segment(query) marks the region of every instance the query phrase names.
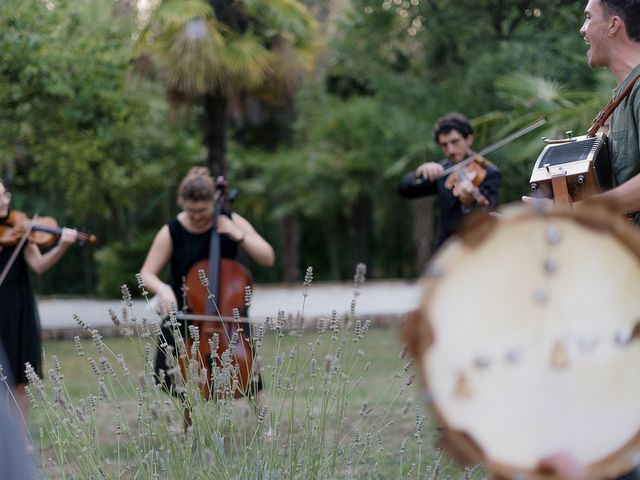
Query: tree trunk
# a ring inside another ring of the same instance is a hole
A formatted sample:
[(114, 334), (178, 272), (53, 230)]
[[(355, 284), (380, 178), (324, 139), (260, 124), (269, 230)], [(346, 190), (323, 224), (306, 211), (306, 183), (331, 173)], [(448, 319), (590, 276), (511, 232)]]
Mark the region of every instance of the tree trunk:
[(205, 144), (208, 149), (208, 165), (213, 178), (226, 175), (226, 141), (227, 119), (227, 107), (228, 99), (220, 92), (216, 92), (205, 95), (204, 100), (204, 138)]
[(422, 274), (426, 267), (433, 253), (434, 227), (434, 207), (435, 197), (427, 197), (415, 200), (415, 208), (414, 237), (416, 249), (416, 261), (417, 274)]
[(373, 237), (373, 213), (372, 198), (367, 194), (361, 191), (356, 200), (351, 206), (352, 244), (353, 258), (356, 264), (363, 263), (369, 267), (371, 273), (371, 240)]
[(294, 283), (300, 281), (299, 254), (300, 243), (299, 220), (298, 214), (292, 213), (285, 216), (282, 220), (282, 243), (281, 241), (283, 256), (282, 261), (283, 277), (283, 281), (287, 283)]

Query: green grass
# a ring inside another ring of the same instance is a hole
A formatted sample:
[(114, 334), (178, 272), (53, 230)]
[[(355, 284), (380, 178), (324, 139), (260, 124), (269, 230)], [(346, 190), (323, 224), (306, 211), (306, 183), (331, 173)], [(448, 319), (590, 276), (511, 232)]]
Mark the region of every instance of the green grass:
[[(406, 368), (408, 359), (400, 356), (402, 350), (398, 329), (372, 329), (356, 344), (345, 331), (338, 337), (312, 331), (301, 334), (267, 335), (260, 350), (267, 401), (282, 433), (267, 447), (276, 457), (305, 455), (306, 449), (298, 450), (290, 446), (303, 437), (314, 437), (307, 421), (309, 411), (321, 412), (323, 400), (339, 402), (343, 397), (343, 407), (326, 409), (325, 440), (314, 445), (328, 450), (334, 447), (350, 451), (338, 456), (340, 463), (335, 470), (335, 476), (343, 478), (463, 478), (463, 471), (438, 455), (436, 447), (436, 426), (427, 418), (418, 442), (416, 434), (416, 414), (422, 412), (416, 384), (405, 386), (412, 369)], [(72, 341), (50, 341), (44, 343), (45, 361), (43, 372), (52, 368), (52, 357), (56, 356), (62, 367), (65, 387), (71, 402), (76, 403), (90, 395), (98, 395), (98, 379), (87, 359), (108, 356), (104, 347), (102, 353), (97, 352), (93, 341), (85, 339), (81, 342), (86, 355), (80, 358)], [(118, 450), (119, 437), (114, 432), (114, 403), (118, 404), (125, 417), (135, 420), (137, 407), (135, 388), (120, 379), (108, 386), (113, 401), (99, 406), (95, 416), (97, 427), (95, 443), (84, 447), (99, 449), (107, 464), (131, 462), (131, 452)], [(50, 430), (43, 407), (32, 410), (30, 430), (36, 444), (42, 443), (43, 465), (49, 478), (76, 478), (82, 470), (72, 465), (62, 467), (47, 460), (58, 447), (47, 432), (40, 440), (40, 429)], [(224, 440), (236, 446), (227, 456), (243, 461), (243, 444), (259, 445), (255, 439), (256, 413), (245, 399), (231, 402), (235, 417), (247, 420)], [(105, 346), (116, 354), (122, 354), (133, 376), (145, 369), (144, 344), (138, 337), (103, 339)], [(339, 341), (344, 339), (341, 356), (349, 368), (340, 373), (344, 384), (328, 395), (308, 391), (310, 387), (318, 388), (317, 378), (323, 375), (330, 362), (326, 359), (335, 355)], [(278, 354), (284, 354), (287, 360), (297, 360), (298, 370), (287, 364), (282, 365), (287, 371), (276, 372), (274, 361)], [(309, 344), (313, 344), (318, 364), (318, 374), (311, 376)], [(82, 456), (69, 455), (70, 463), (83, 461)], [(109, 359), (119, 377), (122, 370), (113, 359)], [(124, 468), (120, 478), (148, 478), (144, 475), (128, 477)], [(484, 474), (478, 471), (473, 476), (480, 478)], [(343, 391), (349, 392), (347, 396), (339, 397)], [(303, 461), (291, 458), (292, 464)], [(295, 376), (295, 390), (288, 382), (293, 382)], [(295, 473), (290, 473), (290, 478), (298, 478)]]
[[(411, 478), (483, 478), (485, 474), (480, 468), (464, 469), (451, 464), (436, 448), (437, 428), (420, 402), (411, 361), (404, 353), (398, 328), (368, 329), (368, 323), (357, 318), (354, 302), (350, 316), (329, 318), (314, 330), (302, 330), (279, 314), (264, 324), (264, 335), (254, 332), (254, 340), (259, 342), (253, 367), (262, 373), (266, 400), (262, 410), (255, 398), (233, 399), (227, 395), (203, 402), (198, 383), (200, 376), (189, 373), (183, 396), (167, 395), (153, 381), (153, 359), (164, 338), (152, 334), (157, 319), (148, 319), (150, 329), (142, 328), (138, 319), (127, 337), (103, 339), (87, 326), (86, 331), (94, 338), (44, 342), (44, 383), (34, 379), (31, 387), (33, 407), (29, 427), (43, 470), (48, 478), (158, 479), (162, 478), (265, 479), (349, 478), (376, 479)], [(233, 368), (223, 361), (215, 372), (219, 386), (233, 379)], [(188, 410), (193, 423), (188, 429), (183, 416)]]

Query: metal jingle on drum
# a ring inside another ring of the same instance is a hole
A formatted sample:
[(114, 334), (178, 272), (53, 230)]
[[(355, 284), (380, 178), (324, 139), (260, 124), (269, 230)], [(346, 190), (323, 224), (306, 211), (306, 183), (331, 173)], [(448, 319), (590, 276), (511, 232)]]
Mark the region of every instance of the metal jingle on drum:
[(505, 358), (507, 362), (513, 365), (519, 364), (522, 358), (522, 352), (519, 350), (514, 348), (506, 352)]
[(554, 224), (550, 224), (546, 229), (545, 235), (547, 243), (550, 245), (555, 245), (559, 244), (562, 238), (562, 233), (559, 227)]
[(474, 366), (479, 369), (485, 369), (489, 367), (491, 363), (491, 359), (486, 355), (479, 355), (474, 358)]
[(599, 342), (598, 338), (594, 336), (581, 336), (578, 340), (578, 345), (580, 349), (585, 352), (589, 352), (593, 351)]
[(626, 326), (618, 328), (615, 334), (615, 342), (619, 345), (623, 346), (627, 345), (630, 341), (632, 337), (632, 329)]
[(554, 257), (550, 257), (548, 258), (547, 258), (544, 264), (544, 269), (545, 273), (551, 275), (555, 274), (558, 270), (559, 266), (558, 262)]
[(547, 290), (543, 288), (539, 288), (535, 290), (534, 295), (534, 299), (535, 303), (542, 305), (546, 304), (547, 303), (549, 299), (549, 295)]

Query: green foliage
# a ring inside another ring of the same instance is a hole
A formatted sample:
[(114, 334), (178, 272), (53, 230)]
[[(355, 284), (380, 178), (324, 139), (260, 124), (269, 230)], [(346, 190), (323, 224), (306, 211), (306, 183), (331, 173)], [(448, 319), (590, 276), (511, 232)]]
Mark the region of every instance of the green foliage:
[[(102, 246), (114, 240), (127, 241), (152, 225), (156, 228), (174, 210), (172, 192), (179, 176), (203, 156), (199, 138), (190, 131), (193, 121), (168, 122), (168, 110), (161, 90), (139, 81), (135, 91), (126, 88), (132, 37), (135, 32), (134, 14), (115, 1), (58, 2), (51, 8), (39, 0), (26, 0), (15, 5), (0, 5), (0, 47), (3, 51), (0, 71), (0, 174), (13, 189), (21, 193), (22, 206), (30, 214), (40, 204), (40, 214), (55, 214), (60, 224), (86, 228), (97, 235)], [(93, 277), (92, 257), (83, 254), (83, 262), (74, 261), (74, 255), (66, 256), (71, 266), (59, 265), (38, 283), (41, 292), (58, 291), (63, 278), (72, 277), (66, 271), (73, 269), (86, 272), (76, 276), (76, 291), (86, 292), (86, 280)]]
[(207, 0), (163, 0), (152, 12), (140, 35), (135, 54), (139, 57), (150, 59), (153, 67), (152, 73), (158, 73), (168, 91), (192, 99), (213, 92), (222, 92), (227, 96), (251, 92), (256, 94), (290, 89), (285, 84), (294, 77), (298, 77), (311, 66), (309, 60), (316, 48), (315, 23), (304, 6), (295, 0), (247, 0), (215, 10)]
[(121, 286), (125, 284), (129, 286), (132, 292), (135, 285), (135, 275), (139, 272), (156, 232), (155, 231), (139, 235), (132, 242), (114, 242), (98, 250), (95, 254), (98, 266), (97, 271), (97, 284), (96, 291), (97, 295), (103, 298), (111, 298), (115, 292), (119, 291)]
[[(231, 100), (229, 178), (241, 189), (236, 208), (276, 247), (280, 264), (286, 254), (283, 221), (295, 219), (301, 232), (299, 257), (307, 264), (325, 265), (326, 278), (348, 278), (353, 261), (366, 258), (374, 277), (413, 274), (405, 266), (415, 264), (410, 204), (394, 194), (398, 177), (423, 162), (442, 158), (430, 135), (433, 121), (448, 111), (460, 111), (472, 118), (476, 131), (475, 148), (481, 148), (544, 115), (547, 125), (489, 156), (503, 171), (502, 201), (516, 200), (527, 191), (530, 168), (542, 148), (539, 136), (560, 137), (566, 129), (582, 133), (609, 96), (612, 83), (607, 73), (590, 70), (584, 57), (585, 46), (578, 32), (584, 2), (549, 0), (508, 2), (439, 0), (407, 2), (356, 0), (305, 2), (290, 0), (244, 0), (242, 13), (249, 27), (244, 30), (204, 0), (164, 0), (153, 10), (138, 13), (132, 3), (114, 0), (58, 1), (24, 0), (0, 3), (0, 174), (16, 193), (15, 207), (56, 216), (60, 224), (82, 227), (98, 235), (102, 252), (95, 260), (89, 250), (68, 254), (63, 262), (37, 282), (39, 293), (54, 292), (63, 284), (68, 291), (87, 292), (105, 272), (133, 272), (143, 250), (144, 239), (175, 213), (174, 188), (190, 166), (204, 163), (208, 151), (202, 146), (202, 123), (208, 112), (195, 101), (181, 110), (169, 108), (164, 97), (166, 84), (174, 101), (219, 85)], [(319, 31), (324, 32), (325, 50), (312, 79), (297, 93), (291, 105), (274, 108), (274, 104), (290, 98), (319, 48)], [(131, 75), (132, 64), (164, 83), (162, 87)], [(256, 280), (279, 281), (279, 271), (256, 269)], [(124, 245), (134, 242), (137, 254), (127, 260)], [(119, 273), (99, 288), (109, 291)]]

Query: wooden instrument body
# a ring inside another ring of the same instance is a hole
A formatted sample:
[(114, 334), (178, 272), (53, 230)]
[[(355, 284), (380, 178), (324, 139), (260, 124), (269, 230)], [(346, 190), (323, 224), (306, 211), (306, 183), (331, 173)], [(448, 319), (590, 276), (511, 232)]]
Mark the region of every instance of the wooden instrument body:
[[(237, 399), (248, 392), (252, 381), (253, 371), (253, 354), (249, 340), (250, 331), (244, 331), (240, 324), (224, 320), (222, 317), (230, 318), (236, 308), (241, 316), (246, 316), (245, 298), (245, 288), (252, 286), (252, 278), (247, 269), (239, 263), (228, 259), (220, 258), (220, 280), (218, 297), (213, 299), (215, 306), (209, 305), (208, 291), (200, 282), (199, 271), (209, 271), (209, 259), (202, 260), (191, 267), (186, 277), (188, 311), (200, 315), (207, 315), (212, 319), (205, 321), (193, 321), (194, 325), (198, 326), (200, 339), (198, 357), (199, 369), (206, 368), (208, 381), (202, 384), (202, 394), (205, 399), (212, 399), (212, 386), (217, 390), (217, 395), (231, 395)], [(218, 339), (216, 351), (212, 353), (209, 341), (216, 334)], [(215, 384), (214, 367), (223, 375), (219, 384)], [(231, 365), (225, 365), (222, 360), (226, 351), (231, 357)], [(226, 371), (228, 367), (234, 368), (236, 372)], [(236, 377), (237, 385), (232, 385), (232, 379)], [(216, 321), (217, 316), (221, 321)]]
[(573, 202), (587, 198), (603, 190), (610, 189), (612, 185), (610, 164), (607, 137), (601, 133), (593, 137), (583, 136), (555, 141), (549, 141), (536, 161), (529, 183), (534, 196), (545, 198), (554, 198), (559, 205), (569, 205)]
[(499, 220), (489, 216), (445, 245), (430, 265), (424, 280), (424, 294), (418, 313), (407, 324), (405, 336), (416, 363), (426, 396), (444, 430), (444, 444), (452, 456), (466, 463), (482, 463), (499, 476), (507, 478), (547, 479), (555, 477), (536, 468), (541, 460), (557, 452), (566, 452), (587, 468), (587, 479), (612, 478), (634, 468), (640, 459), (640, 386), (635, 369), (640, 361), (640, 341), (635, 338), (640, 320), (640, 297), (636, 291), (640, 281), (640, 233), (606, 208), (591, 207), (587, 213), (584, 209), (562, 210), (542, 214), (523, 207), (507, 209)]

